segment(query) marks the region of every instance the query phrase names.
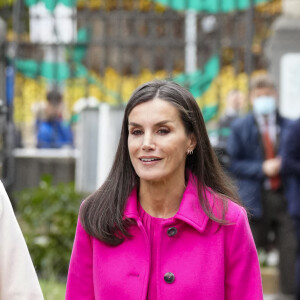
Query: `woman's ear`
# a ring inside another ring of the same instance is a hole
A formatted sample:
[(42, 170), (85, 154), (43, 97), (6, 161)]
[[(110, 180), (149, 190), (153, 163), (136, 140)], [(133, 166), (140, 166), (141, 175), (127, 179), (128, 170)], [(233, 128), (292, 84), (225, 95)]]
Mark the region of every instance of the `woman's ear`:
[(193, 132), (190, 136), (190, 142), (189, 149), (194, 150), (196, 148), (196, 144), (197, 144), (196, 138)]

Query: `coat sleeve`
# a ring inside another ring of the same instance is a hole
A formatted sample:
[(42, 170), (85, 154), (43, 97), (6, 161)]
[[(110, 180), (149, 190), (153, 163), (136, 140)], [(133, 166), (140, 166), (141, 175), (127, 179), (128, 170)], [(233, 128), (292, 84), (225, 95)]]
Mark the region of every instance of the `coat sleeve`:
[(1, 240), (0, 249), (0, 300), (40, 300), (44, 299), (42, 293), (34, 267), (26, 244), (20, 228), (15, 217), (10, 201), (2, 183), (0, 182), (0, 236)]
[(228, 250), (226, 254), (225, 287), (225, 300), (239, 300), (241, 299), (246, 300), (262, 300), (263, 298), (261, 275), (257, 252), (252, 235), (245, 210), (242, 208), (234, 225), (228, 225)]
[(264, 178), (264, 175), (262, 169), (262, 160), (258, 159), (245, 157), (245, 153), (247, 152), (249, 145), (247, 140), (246, 144), (241, 133), (242, 130), (237, 122), (233, 122), (233, 124), (231, 127), (231, 132), (228, 138), (227, 145), (227, 152), (230, 158), (230, 171), (238, 178), (258, 179), (260, 180)]
[(82, 226), (78, 218), (78, 222), (70, 262), (67, 281), (66, 291), (66, 295), (65, 300), (94, 300), (95, 298), (94, 294), (93, 277), (93, 258), (92, 241), (90, 236), (86, 232)]
[(282, 168), (281, 172), (285, 175), (291, 175), (300, 176), (300, 118), (299, 120), (292, 124), (289, 128), (285, 138), (283, 139), (282, 144)]

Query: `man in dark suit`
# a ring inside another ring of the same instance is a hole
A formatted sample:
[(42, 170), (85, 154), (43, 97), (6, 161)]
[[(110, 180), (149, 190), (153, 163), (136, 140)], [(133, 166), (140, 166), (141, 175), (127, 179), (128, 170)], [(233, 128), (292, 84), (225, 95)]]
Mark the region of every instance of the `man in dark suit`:
[(300, 300), (300, 118), (291, 125), (285, 140), (283, 143), (282, 169), (286, 176), (290, 176), (287, 185), (287, 197), (289, 204), (289, 211), (294, 220), (296, 229), (297, 244), (296, 269), (296, 278), (297, 300)]
[(279, 252), (279, 263), (281, 290), (282, 294), (290, 294), (294, 293), (295, 283), (293, 274), (290, 270), (294, 269), (296, 245), (293, 223), (287, 209), (287, 203), (285, 195), (285, 189), (286, 179), (281, 172), (281, 141), (285, 138), (289, 125), (291, 121), (280, 116), (277, 110), (277, 96), (274, 84), (270, 78), (266, 76), (261, 76), (254, 78), (251, 83), (249, 96), (254, 110), (244, 117), (236, 120), (232, 123), (231, 129), (231, 133), (228, 140), (227, 149), (230, 159), (230, 171), (236, 178), (241, 200), (249, 210), (251, 216), (250, 223), (256, 246), (268, 250), (271, 244), (276, 242)]

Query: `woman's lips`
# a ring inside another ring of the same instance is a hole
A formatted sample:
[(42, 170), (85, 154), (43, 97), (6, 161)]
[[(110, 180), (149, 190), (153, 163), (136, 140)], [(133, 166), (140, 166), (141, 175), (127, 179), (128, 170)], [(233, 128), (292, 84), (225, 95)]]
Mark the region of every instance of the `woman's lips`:
[(159, 158), (160, 157), (140, 157), (139, 159), (142, 163), (147, 165), (152, 164), (154, 164), (163, 159)]

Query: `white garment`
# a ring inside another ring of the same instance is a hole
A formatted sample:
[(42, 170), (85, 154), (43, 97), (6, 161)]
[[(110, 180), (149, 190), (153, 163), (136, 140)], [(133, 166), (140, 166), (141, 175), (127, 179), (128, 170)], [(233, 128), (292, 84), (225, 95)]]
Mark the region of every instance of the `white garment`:
[(21, 231), (16, 219), (8, 196), (1, 181), (0, 182), (0, 300), (44, 300), (38, 280), (28, 249)]

